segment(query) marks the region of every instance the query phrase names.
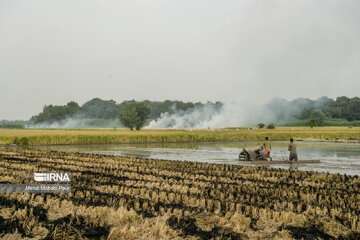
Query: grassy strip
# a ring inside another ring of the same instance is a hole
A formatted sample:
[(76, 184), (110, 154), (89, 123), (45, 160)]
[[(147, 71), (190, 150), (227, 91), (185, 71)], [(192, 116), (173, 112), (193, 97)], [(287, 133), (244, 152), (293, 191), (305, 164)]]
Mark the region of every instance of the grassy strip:
[(292, 137), (298, 140), (351, 141), (360, 141), (360, 127), (320, 127), (311, 129), (310, 127), (278, 127), (275, 129), (259, 129), (253, 130), (245, 128), (236, 128), (209, 130), (186, 130), (182, 129), (176, 130), (151, 130), (131, 131), (123, 129), (118, 130), (102, 129), (57, 129), (53, 130), (47, 129), (26, 129), (22, 130), (8, 129), (0, 129), (0, 144), (2, 145), (14, 143), (15, 138), (27, 138), (30, 145), (41, 145), (45, 144), (49, 145), (62, 144), (99, 144), (122, 143), (162, 143), (207, 142), (229, 142), (255, 140), (262, 140), (266, 135), (272, 140), (287, 140)]

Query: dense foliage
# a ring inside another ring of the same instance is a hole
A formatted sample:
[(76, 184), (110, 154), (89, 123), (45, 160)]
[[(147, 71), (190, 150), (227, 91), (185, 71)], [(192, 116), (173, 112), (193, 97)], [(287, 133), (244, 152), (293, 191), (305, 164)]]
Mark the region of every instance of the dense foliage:
[(27, 121), (17, 120), (13, 121), (5, 120), (1, 120), (0, 123), (0, 128), (17, 129), (21, 129), (25, 127), (25, 125), (29, 122)]
[(145, 103), (143, 102), (139, 102), (133, 101), (127, 103), (124, 108), (120, 113), (119, 119), (124, 125), (132, 130), (135, 128), (138, 130), (143, 127), (147, 120), (150, 113), (150, 107)]
[[(134, 100), (124, 101), (118, 104), (113, 100), (103, 100), (99, 98), (95, 98), (81, 105), (80, 107), (78, 103), (72, 101), (65, 105), (45, 105), (42, 112), (32, 117), (31, 122), (36, 124), (41, 123), (51, 123), (69, 118), (82, 119), (118, 119), (120, 112), (130, 103), (136, 102)], [(178, 110), (185, 110), (204, 105), (205, 104), (199, 102), (195, 103), (190, 102), (174, 101), (167, 100), (162, 102), (145, 100), (144, 103), (149, 107), (150, 111), (149, 119), (155, 119), (159, 118), (161, 113), (167, 112), (171, 114)], [(222, 102), (209, 103), (212, 104), (217, 108), (222, 108)]]
[[(273, 123), (277, 126), (360, 126), (360, 97), (355, 97), (351, 98), (343, 96), (335, 99), (336, 100), (326, 97), (322, 97), (316, 100), (312, 100), (305, 98), (299, 98), (292, 101), (276, 98), (265, 105), (261, 115), (264, 119), (257, 119), (265, 125)], [(124, 101), (118, 104), (113, 100), (103, 100), (99, 98), (95, 98), (80, 106), (77, 102), (72, 101), (64, 105), (45, 105), (42, 112), (34, 116), (28, 121), (0, 121), (0, 127), (5, 128), (23, 128), (25, 124), (41, 127), (47, 127), (47, 124), (58, 123), (59, 126), (71, 128), (76, 127), (120, 127), (119, 114), (128, 103), (134, 102), (134, 100)], [(188, 113), (192, 111), (206, 106), (211, 104), (212, 114), (219, 113), (223, 107), (223, 103), (219, 102), (197, 103), (177, 101), (155, 101), (145, 100), (144, 102), (150, 109), (149, 120), (156, 120), (164, 113), (172, 114), (181, 112)], [(76, 126), (67, 123), (69, 119), (76, 120)], [(56, 125), (50, 127), (58, 127)]]
[(315, 126), (318, 125), (322, 125), (324, 122), (325, 118), (326, 118), (324, 113), (320, 110), (318, 109), (314, 109), (316, 110), (313, 110), (310, 116), (310, 125), (312, 125), (312, 122)]
[(63, 106), (45, 105), (42, 112), (37, 115), (32, 117), (30, 120), (35, 123), (48, 122), (52, 122), (61, 120), (74, 115), (76, 113), (81, 109), (79, 105), (75, 102), (72, 101), (67, 104)]
[(333, 125), (334, 119), (337, 119), (336, 123), (342, 122), (342, 124), (334, 124), (337, 125), (346, 125), (358, 126), (356, 121), (360, 120), (360, 97), (347, 98), (346, 96), (338, 97), (334, 100), (325, 96), (316, 100), (312, 100), (305, 98), (299, 98), (292, 101), (287, 101), (283, 99), (276, 98), (265, 105), (265, 116), (272, 116), (272, 121), (276, 122), (279, 125), (297, 125), (301, 126), (308, 125), (312, 122), (319, 126), (326, 125)]

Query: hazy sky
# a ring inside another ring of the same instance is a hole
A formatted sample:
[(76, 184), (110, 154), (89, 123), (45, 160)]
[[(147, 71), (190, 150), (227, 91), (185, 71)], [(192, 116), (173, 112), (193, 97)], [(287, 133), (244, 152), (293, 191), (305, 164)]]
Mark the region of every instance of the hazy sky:
[(73, 99), (81, 104), (92, 98), (114, 99), (118, 102), (128, 99), (153, 100), (175, 99), (189, 101), (219, 100), (224, 101), (252, 101), (263, 104), (275, 96), (290, 99), (301, 97), (317, 98), (324, 95), (331, 97), (346, 95), (352, 97), (360, 94), (360, 1), (356, 0), (215, 0), (97, 0), (38, 0), (34, 1), (0, 0), (0, 119), (26, 119), (42, 110), (43, 104), (65, 104)]

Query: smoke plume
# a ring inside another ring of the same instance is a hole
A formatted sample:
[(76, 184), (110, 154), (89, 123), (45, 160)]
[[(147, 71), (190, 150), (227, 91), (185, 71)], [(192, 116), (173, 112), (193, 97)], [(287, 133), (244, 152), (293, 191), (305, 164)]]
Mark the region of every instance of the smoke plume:
[(322, 106), (333, 100), (326, 97), (322, 97), (316, 100), (312, 100), (304, 98), (299, 98), (292, 101), (288, 101), (284, 99), (275, 98), (265, 105), (257, 105), (252, 103), (241, 101), (226, 103), (219, 108), (207, 104), (183, 111), (174, 109), (173, 114), (167, 113), (162, 113), (160, 117), (156, 120), (151, 121), (147, 128), (214, 128), (255, 126), (259, 123), (281, 125), (285, 125), (289, 122), (299, 120), (302, 116), (303, 111), (321, 107)]
[(225, 104), (219, 108), (214, 107), (213, 105), (206, 104), (202, 106), (197, 106), (191, 109), (185, 111), (173, 109), (175, 113), (170, 114), (168, 112), (160, 114), (162, 115), (156, 120), (151, 121), (146, 128), (214, 128), (218, 128), (236, 126), (240, 126), (249, 125), (253, 118), (254, 110), (259, 107), (253, 106), (251, 107), (236, 103), (229, 103)]
[(115, 128), (113, 127), (119, 128), (124, 126), (120, 123), (119, 119), (84, 119), (80, 118), (70, 117), (63, 120), (53, 122), (49, 123), (45, 122), (44, 123), (32, 124), (26, 126), (26, 128)]

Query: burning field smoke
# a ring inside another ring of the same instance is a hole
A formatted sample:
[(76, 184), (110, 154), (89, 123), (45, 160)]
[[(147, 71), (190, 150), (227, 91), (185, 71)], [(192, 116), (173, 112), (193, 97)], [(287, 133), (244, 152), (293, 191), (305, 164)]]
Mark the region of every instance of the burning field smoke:
[(217, 108), (210, 104), (206, 104), (202, 106), (198, 106), (184, 111), (174, 109), (173, 114), (167, 112), (162, 114), (158, 119), (150, 122), (147, 128), (210, 128), (217, 128), (246, 126), (256, 126), (258, 123), (287, 125), (288, 122), (295, 121), (300, 119), (303, 111), (309, 110), (320, 107), (332, 100), (326, 97), (322, 97), (316, 100), (312, 100), (303, 98), (296, 99), (292, 101), (288, 101), (284, 99), (275, 98), (265, 105), (256, 105), (252, 103), (241, 101), (226, 103)]
[[(326, 110), (329, 103), (334, 101), (326, 97), (322, 97), (316, 100), (312, 100), (304, 98), (300, 98), (290, 101), (283, 99), (275, 98), (266, 104), (262, 105), (256, 105), (245, 100), (229, 102), (224, 104), (219, 102), (215, 103), (209, 102), (203, 104), (198, 103), (189, 108), (178, 108), (176, 104), (168, 106), (167, 110), (152, 116), (150, 122), (145, 128), (153, 129), (168, 128), (172, 129), (179, 128), (214, 128), (255, 126), (260, 123), (268, 124), (272, 123), (276, 125), (287, 125), (290, 121), (293, 125), (295, 121), (301, 121), (302, 124), (307, 121), (308, 116), (305, 114), (310, 112), (314, 109), (321, 109)], [(61, 120), (34, 124), (27, 126), (29, 128), (104, 128), (123, 127), (117, 117), (120, 110), (115, 109), (112, 118), (101, 118), (105, 112), (101, 106), (96, 108), (92, 108), (85, 114), (76, 114)], [(101, 113), (93, 115), (97, 112)], [(157, 111), (153, 110), (153, 113)]]
[(160, 128), (218, 128), (236, 126), (241, 126), (248, 125), (252, 122), (253, 114), (252, 109), (256, 109), (257, 107), (242, 106), (236, 103), (229, 103), (225, 104), (219, 108), (214, 107), (213, 105), (207, 104), (189, 109), (185, 111), (173, 109), (175, 113), (169, 114), (168, 112), (161, 114), (160, 118), (156, 120), (151, 121), (147, 127), (155, 129)]
[(28, 128), (104, 128), (123, 127), (118, 119), (88, 119), (71, 117), (63, 120), (57, 121), (51, 123), (43, 122), (45, 123), (32, 124), (25, 126)]

